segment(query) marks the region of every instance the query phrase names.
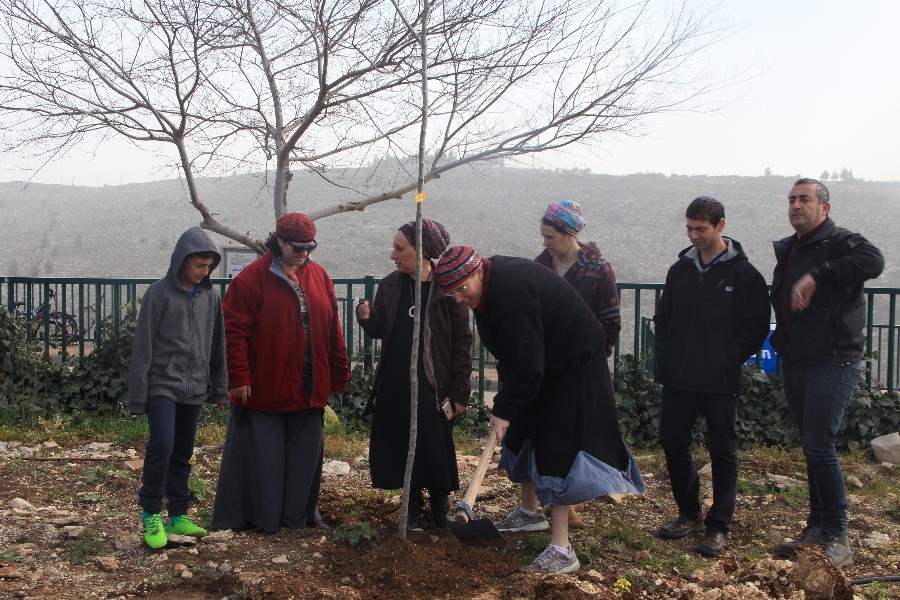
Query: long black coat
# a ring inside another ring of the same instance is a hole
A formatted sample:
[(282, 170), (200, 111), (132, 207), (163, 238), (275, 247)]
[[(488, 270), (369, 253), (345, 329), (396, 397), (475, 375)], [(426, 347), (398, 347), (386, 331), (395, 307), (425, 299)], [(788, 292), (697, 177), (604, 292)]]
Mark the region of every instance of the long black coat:
[[(420, 356), (420, 361), (428, 363), (425, 371), (434, 376), (431, 382), (439, 398), (449, 397), (455, 404), (467, 405), (471, 392), (472, 361), (471, 356), (472, 338), (468, 309), (464, 306), (456, 304), (450, 296), (432, 293), (425, 313), (428, 319), (425, 330), (425, 344), (426, 356)], [(385, 354), (390, 348), (394, 322), (402, 286), (407, 285), (413, 280), (408, 275), (395, 271), (380, 279), (368, 321), (358, 321), (361, 327), (370, 338), (382, 340), (381, 353)], [(380, 363), (376, 368), (374, 383), (366, 411), (371, 412), (375, 403), (381, 369)]]
[(492, 414), (511, 422), (503, 444), (517, 454), (525, 441), (530, 439), (536, 455), (538, 472), (542, 475), (565, 477), (580, 450), (620, 470), (626, 469), (629, 458), (618, 428), (615, 404), (605, 352), (605, 335), (602, 327), (576, 290), (552, 271), (535, 262), (520, 258), (497, 256), (485, 260), (484, 290), (480, 304), (475, 312), (478, 331), (485, 346), (497, 359), (501, 389), (495, 397)]
[[(431, 286), (425, 313), (421, 323), (418, 368), (418, 421), (415, 458), (412, 475), (412, 487), (455, 491), (459, 486), (457, 465), (451, 426), (439, 412), (438, 405), (446, 397), (465, 406), (469, 398), (471, 382), (471, 334), (468, 310)], [(402, 487), (409, 443), (410, 411), (409, 359), (412, 346), (413, 321), (410, 310), (413, 298), (413, 279), (395, 271), (380, 282), (369, 319), (360, 323), (370, 337), (383, 338), (381, 356), (367, 410), (374, 412), (370, 443), (370, 470), (373, 487), (391, 489)]]

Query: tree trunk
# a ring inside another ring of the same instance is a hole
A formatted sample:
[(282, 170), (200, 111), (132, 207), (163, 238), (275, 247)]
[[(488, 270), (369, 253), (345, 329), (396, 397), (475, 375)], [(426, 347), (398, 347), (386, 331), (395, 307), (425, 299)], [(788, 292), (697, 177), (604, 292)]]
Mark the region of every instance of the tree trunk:
[[(429, 0), (424, 0), (421, 21), (420, 45), (421, 49), (421, 70), (422, 118), (420, 130), (418, 161), (418, 182), (416, 198), (416, 266), (414, 305), (414, 317), (410, 372), (410, 423), (408, 452), (401, 506), (400, 530), (401, 536), (406, 537), (407, 520), (411, 487), (411, 479), (415, 455), (418, 424), (418, 381), (419, 335), (422, 316), (421, 294), (422, 242), (422, 226), (423, 204), (425, 197), (425, 145), (427, 129), (428, 99), (427, 74), (427, 46), (426, 39), (428, 18), (430, 5)], [(400, 9), (395, 0), (395, 4), (399, 13)]]

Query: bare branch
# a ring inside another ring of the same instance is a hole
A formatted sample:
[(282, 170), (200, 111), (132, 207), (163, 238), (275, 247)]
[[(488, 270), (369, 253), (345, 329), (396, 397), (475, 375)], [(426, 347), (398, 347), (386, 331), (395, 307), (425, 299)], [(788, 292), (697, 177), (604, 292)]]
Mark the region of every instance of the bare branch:
[[(611, 136), (639, 134), (651, 115), (674, 110), (710, 110), (720, 105), (719, 94), (736, 79), (709, 73), (702, 53), (731, 32), (717, 5), (696, 5), (687, 0), (665, 13), (651, 0), (619, 4), (609, 0), (440, 0), (431, 2), (425, 41), (419, 39), (423, 7), (418, 0), (7, 0), (0, 4), (0, 115), (8, 125), (1, 130), (0, 149), (10, 151), (24, 147), (45, 160), (86, 142), (114, 135), (142, 145), (154, 143), (182, 172), (190, 197), (205, 226), (241, 243), (248, 243), (240, 227), (218, 223), (194, 183), (201, 174), (218, 175), (236, 169), (272, 169), (273, 218), (289, 210), (291, 168), (309, 169), (334, 182), (346, 199), (311, 216), (319, 218), (366, 207), (414, 191), (417, 179), (427, 181), (464, 165), (560, 150), (573, 145), (598, 149)], [(336, 178), (334, 169), (373, 161), (394, 166), (392, 180), (375, 190), (370, 179)], [(422, 145), (429, 164), (421, 178), (408, 166)], [(425, 60), (427, 111), (422, 110), (422, 47), (428, 48)], [(419, 125), (430, 122), (424, 138)]]

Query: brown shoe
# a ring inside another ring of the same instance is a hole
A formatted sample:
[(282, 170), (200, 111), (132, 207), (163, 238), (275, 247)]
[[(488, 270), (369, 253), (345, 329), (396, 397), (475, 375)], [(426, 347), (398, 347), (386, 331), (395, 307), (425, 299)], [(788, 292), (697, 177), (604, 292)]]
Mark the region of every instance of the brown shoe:
[(726, 538), (726, 534), (718, 530), (710, 529), (706, 533), (696, 549), (701, 554), (715, 558), (719, 556), (725, 548)]
[(574, 505), (569, 507), (568, 520), (568, 527), (571, 529), (586, 529), (587, 525), (579, 516), (576, 511), (576, 507)]
[(679, 539), (684, 537), (693, 532), (702, 532), (707, 530), (702, 517), (692, 518), (680, 515), (677, 518), (663, 525), (659, 530), (659, 536), (663, 538), (672, 539)]

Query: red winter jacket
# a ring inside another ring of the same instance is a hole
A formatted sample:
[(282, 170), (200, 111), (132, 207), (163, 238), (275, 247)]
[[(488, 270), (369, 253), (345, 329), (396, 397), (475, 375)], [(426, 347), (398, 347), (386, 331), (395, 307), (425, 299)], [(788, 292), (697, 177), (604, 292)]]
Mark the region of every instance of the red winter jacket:
[[(305, 341), (299, 299), (270, 251), (240, 271), (230, 284), (222, 303), (225, 321), (229, 383), (231, 388), (250, 385), (252, 395), (245, 406), (253, 410), (280, 412), (326, 406), (330, 393), (345, 391), (350, 375), (347, 350), (342, 332), (333, 284), (327, 272), (317, 263), (309, 262), (300, 269), (299, 280), (308, 304), (314, 380), (311, 402), (304, 400), (302, 391)], [(239, 403), (233, 396), (230, 402)]]

